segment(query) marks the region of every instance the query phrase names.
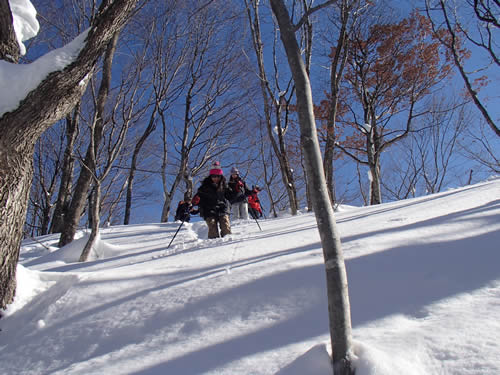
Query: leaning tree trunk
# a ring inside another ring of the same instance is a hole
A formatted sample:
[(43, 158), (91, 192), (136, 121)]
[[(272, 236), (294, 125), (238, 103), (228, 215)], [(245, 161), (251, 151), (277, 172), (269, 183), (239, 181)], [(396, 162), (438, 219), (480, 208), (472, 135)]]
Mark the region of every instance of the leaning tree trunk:
[(333, 366), (335, 375), (350, 375), (354, 373), (350, 356), (352, 352), (352, 333), (346, 271), (337, 228), (332, 207), (328, 193), (322, 164), (320, 148), (316, 130), (311, 89), (308, 77), (287, 9), (282, 0), (270, 0), (273, 12), (277, 18), (280, 29), (280, 37), (285, 48), (289, 64), (296, 87), (296, 94), (301, 135), (301, 139), (308, 175), (309, 184), (315, 192), (313, 196), (313, 208), (315, 213), (324, 254), (327, 284), (328, 302)]
[[(72, 110), (84, 92), (86, 84), (107, 44), (117, 30), (121, 29), (135, 7), (137, 0), (116, 0), (103, 2), (93, 25), (89, 31), (84, 44), (72, 63), (62, 70), (52, 72), (33, 90), (22, 100), (16, 109), (0, 115), (0, 308), (4, 308), (14, 300), (16, 285), (16, 272), (23, 227), (26, 217), (28, 198), (33, 173), (31, 165), (35, 144), (42, 133)], [(8, 0), (0, 0), (0, 59), (16, 62), (11, 57), (17, 55), (9, 49), (16, 42), (12, 30), (12, 20)]]

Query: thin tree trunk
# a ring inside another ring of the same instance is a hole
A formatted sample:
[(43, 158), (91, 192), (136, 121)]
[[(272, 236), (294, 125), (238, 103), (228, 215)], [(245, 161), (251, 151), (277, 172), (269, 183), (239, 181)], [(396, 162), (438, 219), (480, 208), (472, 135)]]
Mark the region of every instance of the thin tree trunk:
[(381, 190), (380, 161), (378, 152), (381, 144), (378, 139), (378, 133), (374, 124), (369, 131), (366, 136), (367, 137), (366, 148), (368, 164), (370, 171), (370, 205), (374, 205), (382, 203)]
[(73, 150), (76, 139), (79, 119), (79, 112), (80, 104), (78, 104), (73, 111), (73, 116), (68, 115), (66, 118), (66, 145), (62, 168), (62, 172), (59, 191), (51, 223), (50, 233), (60, 233), (63, 227), (64, 221), (68, 211), (70, 202), (72, 184), (74, 167), (74, 163)]
[(124, 225), (128, 225), (130, 221), (132, 201), (133, 186), (135, 175), (137, 168), (137, 160), (140, 152), (143, 146), (147, 139), (152, 133), (156, 129), (155, 116), (158, 110), (156, 105), (150, 117), (150, 121), (144, 132), (138, 141), (134, 149), (131, 162), (130, 170), (128, 178), (126, 199), (124, 219)]
[(310, 84), (287, 9), (282, 0), (270, 0), (273, 12), (277, 18), (280, 28), (280, 36), (286, 51), (290, 67), (296, 87), (296, 94), (301, 135), (301, 139), (308, 175), (309, 184), (315, 192), (313, 196), (313, 208), (315, 213), (324, 254), (327, 284), (328, 302), (333, 366), (335, 375), (350, 375), (354, 373), (350, 356), (352, 352), (352, 333), (346, 271), (340, 241), (333, 210), (327, 190), (315, 122), (312, 96)]
[(90, 236), (79, 258), (79, 262), (83, 262), (87, 261), (91, 251), (96, 245), (98, 241), (100, 233), (99, 231), (100, 221), (100, 209), (101, 185), (100, 181), (95, 181), (94, 179), (95, 184), (92, 195), (92, 203), (89, 207), (89, 217), (92, 217), (91, 230)]
[(325, 176), (329, 195), (333, 206), (335, 206), (336, 200), (335, 191), (334, 168), (335, 134), (336, 121), (340, 89), (340, 85), (342, 78), (348, 55), (347, 50), (347, 24), (350, 14), (350, 9), (346, 0), (342, 0), (341, 7), (341, 27), (339, 32), (339, 36), (332, 61), (330, 67), (330, 85), (331, 93), (330, 106), (328, 115), (327, 128), (324, 156), (324, 161), (323, 165), (325, 170)]
[(253, 7), (255, 13), (252, 21), (250, 6), (246, 0), (248, 17), (251, 26), (255, 52), (259, 69), (259, 74), (263, 99), (264, 110), (266, 121), (267, 132), (274, 152), (280, 165), (282, 180), (288, 196), (290, 206), (291, 214), (296, 215), (298, 211), (298, 203), (295, 184), (287, 156), (287, 152), (283, 137), (280, 121), (281, 101), (276, 104), (276, 127), (279, 133), (277, 143), (273, 135), (273, 127), (271, 115), (272, 111), (271, 100), (271, 95), (268, 95), (269, 90), (269, 82), (266, 76), (264, 64), (264, 55), (259, 16), (259, 6), (257, 1)]
[(86, 153), (85, 159), (81, 168), (80, 173), (73, 196), (59, 241), (58, 246), (61, 247), (73, 241), (86, 201), (90, 185), (92, 181), (92, 173), (95, 169), (95, 159), (90, 156), (94, 153), (97, 154), (97, 149), (102, 140), (104, 127), (104, 111), (108, 96), (111, 83), (111, 68), (119, 33), (116, 33), (109, 42), (106, 51), (103, 64), (103, 68), (102, 79), (97, 100), (97, 107), (93, 125), (94, 129), (93, 134), (93, 139), (90, 143)]

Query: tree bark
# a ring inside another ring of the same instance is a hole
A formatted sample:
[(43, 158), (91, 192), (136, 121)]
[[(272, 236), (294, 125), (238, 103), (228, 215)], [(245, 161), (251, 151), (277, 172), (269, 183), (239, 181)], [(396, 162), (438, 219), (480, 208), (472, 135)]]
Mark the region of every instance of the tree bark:
[(73, 111), (73, 116), (68, 115), (66, 119), (66, 145), (62, 168), (62, 172), (59, 190), (51, 224), (50, 233), (59, 233), (62, 231), (65, 218), (68, 212), (70, 201), (72, 185), (74, 166), (73, 148), (76, 140), (79, 118), (79, 103)]
[(79, 262), (85, 262), (88, 258), (92, 249), (94, 248), (98, 241), (100, 233), (99, 231), (100, 221), (100, 206), (101, 186), (100, 181), (97, 181), (91, 198), (92, 200), (92, 205), (89, 205), (89, 216), (92, 216), (91, 231), (90, 236), (80, 256)]
[[(287, 148), (284, 139), (284, 135), (282, 131), (280, 118), (281, 114), (281, 98), (277, 99), (273, 97), (269, 81), (266, 74), (264, 60), (264, 54), (260, 23), (259, 8), (258, 2), (253, 3), (254, 15), (252, 20), (250, 6), (246, 0), (248, 17), (252, 32), (253, 42), (258, 64), (261, 90), (262, 93), (267, 133), (274, 152), (279, 162), (282, 180), (289, 199), (290, 209), (292, 215), (296, 215), (298, 211), (298, 202), (295, 184), (287, 153)], [(273, 125), (271, 115), (273, 108), (273, 101), (276, 108), (276, 127), (278, 135), (278, 142), (273, 135)]]
[(13, 63), (18, 63), (20, 56), (20, 49), (16, 37), (13, 24), (13, 17), (10, 9), (9, 0), (0, 0), (0, 60), (4, 60)]
[[(97, 155), (97, 151), (102, 139), (105, 125), (104, 120), (104, 111), (108, 96), (111, 83), (111, 68), (119, 33), (117, 32), (109, 42), (107, 47), (103, 64), (103, 68), (102, 79), (97, 100), (97, 106), (93, 124), (93, 138), (88, 147), (85, 158), (82, 164), (79, 177), (75, 186), (75, 190), (73, 196), (64, 224), (59, 241), (58, 246), (61, 247), (73, 241), (86, 201), (89, 189), (93, 179), (92, 171), (95, 171), (96, 158), (91, 155)], [(88, 214), (92, 214), (91, 209)]]
[(347, 26), (353, 5), (349, 5), (347, 0), (343, 0), (340, 4), (340, 13), (341, 26), (339, 31), (339, 35), (333, 58), (330, 67), (330, 88), (331, 94), (327, 125), (326, 139), (324, 153), (324, 160), (323, 164), (325, 171), (326, 182), (328, 191), (333, 207), (335, 207), (336, 200), (334, 172), (335, 136), (336, 121), (340, 91), (340, 85), (342, 80), (344, 68), (346, 64), (348, 54), (347, 50), (348, 34)]
[(296, 87), (296, 94), (302, 145), (308, 174), (307, 175), (309, 184), (315, 192), (313, 196), (313, 205), (322, 244), (325, 263), (332, 353), (332, 360), (335, 375), (350, 375), (354, 373), (350, 356), (352, 352), (352, 333), (346, 271), (340, 241), (333, 210), (327, 190), (320, 149), (315, 124), (311, 87), (286, 6), (282, 0), (270, 0), (273, 12), (277, 18), (280, 28), (280, 36), (286, 51), (289, 64)]
[[(75, 61), (62, 70), (51, 73), (32, 91), (26, 97), (15, 110), (3, 114), (0, 118), (0, 308), (4, 308), (14, 300), (16, 285), (16, 270), (26, 213), (28, 198), (33, 172), (31, 164), (35, 144), (42, 133), (58, 120), (66, 116), (76, 104), (84, 92), (89, 75), (93, 72), (98, 59), (115, 32), (121, 29), (135, 7), (137, 0), (117, 0), (103, 2), (94, 23), (87, 36), (86, 41)], [(10, 28), (5, 22), (12, 21), (12, 17), (6, 19), (4, 11), (7, 7), (8, 0), (0, 0), (0, 52), (0, 58), (5, 59), (12, 55), (8, 48), (10, 44), (3, 31)]]
[(132, 202), (133, 189), (133, 185), (137, 168), (137, 160), (141, 150), (147, 139), (152, 133), (156, 129), (156, 125), (155, 118), (157, 112), (157, 108), (156, 106), (150, 118), (150, 121), (144, 132), (139, 139), (135, 146), (131, 161), (130, 169), (129, 174), (127, 181), (126, 202), (125, 206), (124, 221), (124, 225), (128, 225), (130, 221)]

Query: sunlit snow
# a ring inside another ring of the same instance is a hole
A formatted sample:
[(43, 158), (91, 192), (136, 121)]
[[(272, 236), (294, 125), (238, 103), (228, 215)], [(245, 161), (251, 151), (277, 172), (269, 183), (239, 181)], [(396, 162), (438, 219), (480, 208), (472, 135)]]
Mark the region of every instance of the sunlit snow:
[[(0, 360), (3, 374), (235, 374), (330, 375), (328, 322), (323, 258), (314, 214), (302, 213), (295, 217), (287, 216), (260, 221), (261, 231), (253, 220), (233, 223), (233, 234), (222, 239), (208, 240), (205, 222), (184, 224), (170, 248), (166, 248), (180, 223), (157, 223), (103, 228), (100, 242), (91, 262), (76, 262), (85, 243), (85, 233), (81, 231), (79, 240), (61, 249), (56, 249), (57, 235), (50, 235), (23, 242), (18, 273), (18, 296), (0, 322)], [(429, 196), (364, 208), (346, 208), (337, 214), (348, 275), (354, 339), (354, 361), (358, 375), (499, 374), (500, 296), (500, 177), (486, 182)]]

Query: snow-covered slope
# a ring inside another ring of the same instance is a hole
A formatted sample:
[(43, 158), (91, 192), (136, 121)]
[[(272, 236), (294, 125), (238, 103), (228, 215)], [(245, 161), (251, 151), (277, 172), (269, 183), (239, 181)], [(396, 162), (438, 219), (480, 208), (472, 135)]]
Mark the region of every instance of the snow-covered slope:
[[(304, 213), (294, 217), (288, 216), (260, 221), (262, 232), (254, 221), (233, 223), (233, 234), (222, 239), (207, 240), (205, 223), (184, 224), (170, 248), (166, 248), (180, 223), (115, 226), (102, 230), (99, 247), (90, 262), (76, 263), (84, 244), (85, 235), (65, 248), (55, 249), (56, 237), (50, 235), (23, 243), (18, 274), (18, 296), (0, 322), (0, 364), (3, 374), (237, 374), (324, 375), (332, 373), (328, 360), (329, 340), (323, 260), (314, 214)], [(371, 207), (350, 209), (337, 214), (348, 272), (357, 375), (465, 374), (500, 375), (500, 342), (500, 182), (498, 178), (483, 183), (430, 196)]]

